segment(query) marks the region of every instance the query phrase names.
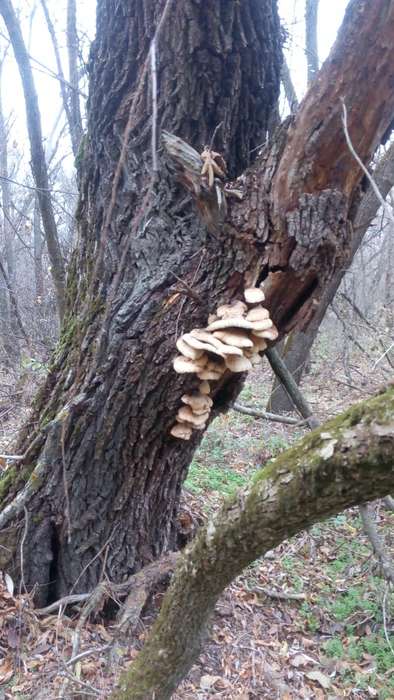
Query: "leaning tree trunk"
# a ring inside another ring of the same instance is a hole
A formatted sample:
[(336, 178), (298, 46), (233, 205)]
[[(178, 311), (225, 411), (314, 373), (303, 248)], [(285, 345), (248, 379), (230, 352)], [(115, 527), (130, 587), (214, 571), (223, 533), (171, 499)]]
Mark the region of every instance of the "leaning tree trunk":
[[(80, 247), (74, 255), (68, 277), (67, 313), (58, 348), (45, 386), (37, 400), (32, 420), (21, 437), (20, 450), (30, 449), (11, 486), (8, 503), (35, 467), (42, 465), (42, 483), (28, 499), (28, 535), (24, 548), (24, 578), (27, 586), (55, 581), (49, 596), (61, 595), (76, 584), (75, 590), (88, 590), (99, 580), (103, 564), (98, 552), (102, 551), (112, 578), (118, 580), (155, 558), (174, 541), (174, 516), (187, 466), (199, 440), (186, 444), (168, 436), (182, 394), (191, 381), (176, 381), (172, 368), (176, 336), (190, 327), (206, 325), (208, 311), (224, 298), (242, 293), (244, 274), (256, 260), (255, 250), (241, 243), (235, 246), (208, 233), (191, 202), (163, 166), (153, 186), (150, 137), (152, 103), (150, 81), (143, 64), (165, 3), (152, 0), (131, 3), (102, 0), (98, 3), (97, 36), (92, 52), (88, 132), (81, 157), (79, 220)], [(279, 23), (274, 0), (249, 0), (242, 4), (221, 0), (209, 9), (189, 0), (172, 4), (156, 48), (159, 86), (157, 126), (172, 130), (202, 150), (219, 123), (223, 122), (214, 145), (225, 154), (231, 175), (238, 175), (250, 162), (250, 153), (264, 138), (271, 109), (278, 97), (281, 56)], [(180, 277), (198, 292), (201, 303), (175, 291)], [(6, 536), (8, 549), (17, 543), (23, 508)], [(121, 153), (130, 114), (132, 129), (125, 157)], [(217, 404), (227, 402), (225, 389)]]
[[(177, 378), (172, 369), (175, 341), (183, 331), (206, 325), (208, 315), (221, 303), (241, 296), (244, 286), (264, 281), (268, 307), (282, 334), (308, 321), (321, 294), (351, 242), (349, 222), (361, 175), (347, 150), (340, 120), (340, 95), (347, 100), (351, 133), (362, 158), (368, 162), (393, 113), (394, 48), (391, 38), (394, 27), (394, 8), (390, 0), (351, 2), (343, 28), (320, 80), (315, 82), (289, 131), (283, 128), (236, 185), (245, 194), (242, 201), (227, 199), (227, 213), (218, 209), (216, 195), (201, 184), (199, 170), (182, 160), (186, 142), (201, 150), (221, 122), (214, 145), (228, 161), (230, 177), (238, 176), (250, 163), (250, 155), (262, 141), (277, 98), (281, 63), (280, 32), (275, 0), (222, 0), (212, 3), (135, 0), (130, 13), (130, 0), (99, 0), (96, 39), (92, 52), (88, 132), (81, 155), (79, 221), (79, 248), (74, 255), (68, 277), (67, 315), (49, 376), (19, 443), (25, 459), (3, 485), (3, 510), (0, 514), (0, 567), (15, 572), (20, 565), (20, 543), (23, 536), (24, 583), (29, 587), (38, 582), (41, 599), (92, 588), (105, 571), (117, 582), (175, 544), (175, 517), (181, 486), (191, 457), (201, 438), (196, 432), (188, 444), (169, 435), (183, 393), (195, 385), (194, 378)], [(151, 150), (151, 91), (149, 77), (149, 46), (166, 4), (167, 15), (156, 43), (158, 83), (158, 126), (182, 138), (169, 157), (160, 152), (159, 176), (153, 177)], [(240, 379), (229, 374), (213, 389), (214, 415), (226, 408), (241, 386)], [(364, 78), (365, 64), (379, 67), (371, 83)], [(174, 184), (174, 167), (181, 184)]]
[[(361, 200), (354, 218), (352, 244), (341, 266), (337, 269), (323, 294), (313, 317), (305, 329), (297, 332), (296, 330), (290, 333), (284, 345), (283, 358), (288, 369), (297, 383), (300, 384), (310, 357), (310, 353), (327, 310), (334, 298), (346, 273), (349, 269), (367, 231), (378, 211), (380, 203), (373, 190), (370, 186)], [(386, 153), (380, 160), (374, 172), (374, 179), (384, 199), (394, 185), (394, 145), (392, 144)], [(275, 413), (281, 413), (290, 411), (294, 409), (294, 404), (279, 380), (275, 377), (267, 409)]]

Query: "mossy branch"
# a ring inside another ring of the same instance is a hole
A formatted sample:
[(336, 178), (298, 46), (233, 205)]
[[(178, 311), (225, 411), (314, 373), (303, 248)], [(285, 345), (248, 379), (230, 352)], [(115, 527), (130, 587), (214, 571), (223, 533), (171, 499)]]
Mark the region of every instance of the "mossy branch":
[(171, 585), (165, 597), (160, 614), (143, 649), (128, 671), (121, 676), (120, 687), (111, 696), (111, 700), (167, 700), (198, 657), (205, 636), (207, 622), (222, 591), (250, 563), (285, 540), (313, 524), (352, 506), (383, 496), (393, 490), (394, 480), (394, 387), (382, 394), (358, 405), (308, 435), (298, 444), (270, 462), (258, 472), (250, 485), (226, 502), (186, 550), (177, 568)]

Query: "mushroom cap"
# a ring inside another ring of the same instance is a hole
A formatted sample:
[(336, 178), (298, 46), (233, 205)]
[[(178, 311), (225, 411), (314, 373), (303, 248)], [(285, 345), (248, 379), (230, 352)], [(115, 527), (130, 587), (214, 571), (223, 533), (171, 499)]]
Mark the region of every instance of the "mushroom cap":
[(259, 305), (248, 311), (246, 318), (246, 319), (250, 321), (258, 321), (266, 319), (269, 319), (270, 316), (269, 311), (260, 305)]
[(209, 416), (210, 411), (209, 410), (199, 415), (195, 414), (190, 406), (183, 406), (178, 410), (177, 417), (177, 421), (181, 423), (186, 422), (194, 426), (205, 424)]
[(263, 330), (258, 330), (254, 331), (254, 335), (260, 338), (262, 338), (267, 339), (272, 341), (277, 339), (279, 334), (279, 333), (275, 326), (274, 327)]
[(201, 394), (205, 395), (209, 395), (210, 393), (210, 386), (208, 381), (202, 381), (199, 386), (199, 390)]
[(176, 422), (172, 428), (170, 432), (171, 435), (177, 438), (185, 440), (189, 440), (192, 434), (192, 427), (187, 425)]
[(252, 347), (253, 345), (245, 330), (233, 328), (224, 329), (213, 332), (213, 336), (217, 338), (224, 343), (233, 346), (237, 347), (242, 348)]
[(209, 411), (213, 404), (213, 400), (208, 396), (201, 394), (195, 393), (197, 394), (186, 394), (181, 397), (182, 402), (190, 406), (193, 412), (197, 414), (201, 412)]
[(215, 343), (208, 342), (200, 340), (194, 337), (190, 334), (187, 334), (186, 340), (192, 347), (213, 353), (221, 356), (221, 352)]
[(244, 302), (240, 301), (236, 301), (231, 304), (222, 305), (217, 308), (216, 315), (220, 318), (230, 318), (235, 316), (237, 317), (242, 316), (247, 310), (247, 306)]
[(174, 370), (178, 373), (190, 373), (199, 372), (204, 367), (208, 360), (207, 356), (203, 354), (198, 360), (193, 360), (182, 355), (178, 355), (173, 361), (173, 366)]
[(207, 364), (205, 365), (203, 369), (212, 370), (214, 371), (223, 373), (225, 369), (225, 367), (224, 363), (221, 359), (217, 361), (213, 360), (208, 360)]
[(273, 323), (271, 319), (267, 317), (267, 319), (257, 321), (253, 321), (253, 330), (254, 332), (268, 329), (273, 327)]
[(251, 335), (251, 339), (253, 342), (254, 349), (258, 352), (260, 352), (264, 350), (268, 347), (266, 342), (263, 337), (259, 337), (253, 333)]
[(216, 321), (210, 324), (207, 328), (208, 331), (221, 330), (225, 328), (242, 328), (252, 330), (254, 326), (252, 322), (248, 321), (242, 317), (238, 316), (237, 317), (233, 317)]
[(246, 348), (243, 350), (244, 356), (245, 357), (249, 359), (251, 359), (257, 355), (259, 353), (254, 345), (252, 348)]
[(247, 303), (250, 304), (261, 303), (265, 298), (263, 291), (259, 288), (255, 287), (251, 287), (244, 290), (244, 297)]
[(183, 335), (176, 342), (176, 346), (180, 353), (186, 357), (190, 359), (199, 359), (203, 354), (203, 350), (197, 349), (190, 346), (185, 340)]
[(244, 357), (240, 357), (231, 355), (231, 356), (226, 357), (226, 367), (233, 372), (242, 372), (250, 370), (252, 368), (252, 364), (248, 358)]
[(197, 373), (198, 378), (202, 380), (217, 380), (221, 377), (225, 370), (225, 367), (222, 371), (222, 369), (218, 370), (208, 369), (203, 368), (198, 372)]
[[(228, 354), (242, 355), (242, 351), (237, 347), (231, 347), (226, 344), (224, 344), (217, 338), (213, 334), (203, 330), (196, 329), (190, 333), (190, 338), (186, 340), (195, 346), (214, 353), (222, 357)], [(213, 349), (211, 350), (212, 345)]]

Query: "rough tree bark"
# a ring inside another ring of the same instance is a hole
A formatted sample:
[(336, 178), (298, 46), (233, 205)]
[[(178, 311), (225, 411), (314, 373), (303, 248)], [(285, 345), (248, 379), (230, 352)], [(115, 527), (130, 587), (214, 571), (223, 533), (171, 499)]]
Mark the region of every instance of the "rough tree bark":
[[(354, 219), (351, 245), (344, 257), (342, 265), (336, 270), (321, 297), (313, 317), (303, 331), (295, 331), (290, 334), (285, 344), (283, 355), (287, 367), (298, 385), (301, 381), (310, 352), (328, 308), (335, 296), (346, 273), (349, 269), (356, 253), (369, 227), (373, 221), (380, 207), (380, 203), (372, 188), (368, 187), (360, 202)], [(383, 197), (387, 196), (394, 184), (394, 144), (392, 144), (379, 162), (374, 172), (374, 179)], [(276, 413), (292, 411), (294, 406), (285, 389), (275, 377), (267, 408)]]
[(31, 153), (31, 165), (41, 212), (42, 219), (51, 266), (51, 272), (56, 292), (57, 305), (60, 319), (64, 316), (65, 291), (65, 276), (64, 263), (59, 243), (56, 224), (50, 196), (48, 174), (42, 140), (41, 118), (38, 104), (38, 100), (28, 54), (25, 45), (18, 20), (10, 0), (0, 0), (0, 12), (6, 25), (20, 73), (25, 98), (26, 116)]
[[(200, 186), (197, 165), (192, 177), (176, 158), (161, 155), (159, 178), (151, 178), (151, 93), (146, 68), (150, 43), (165, 3), (149, 0), (124, 1), (98, 0), (97, 39), (91, 57), (88, 132), (81, 155), (79, 221), (79, 244), (69, 271), (67, 311), (60, 342), (46, 382), (19, 442), (25, 460), (3, 480), (0, 544), (0, 565), (14, 573), (18, 570), (21, 532), (28, 531), (24, 546), (24, 580), (28, 587), (38, 582), (42, 602), (69, 592), (91, 590), (102, 574), (104, 560), (110, 577), (118, 582), (176, 544), (175, 516), (182, 482), (200, 435), (185, 443), (168, 436), (183, 393), (195, 385), (193, 378), (176, 378), (171, 367), (176, 337), (190, 328), (206, 326), (207, 316), (218, 304), (241, 296), (244, 286), (264, 281), (268, 307), (282, 334), (307, 322), (328, 282), (351, 243), (351, 219), (361, 174), (350, 158), (342, 133), (340, 95), (347, 100), (350, 133), (363, 159), (368, 163), (393, 114), (394, 7), (389, 0), (351, 2), (332, 54), (288, 130), (283, 128), (252, 165), (251, 160), (264, 137), (278, 94), (281, 64), (280, 32), (275, 0), (220, 0), (212, 5), (190, 0), (171, 4), (158, 43), (158, 127), (169, 130), (200, 150), (222, 121), (214, 146), (226, 157), (232, 179), (247, 169), (237, 186), (245, 193), (242, 201), (228, 199), (226, 215), (218, 210), (214, 195)], [(213, 417), (226, 408), (240, 389), (242, 378), (227, 375), (215, 389)], [(179, 291), (179, 277), (198, 294), (191, 297)], [(174, 165), (183, 187), (174, 183)], [(363, 78), (365, 70), (374, 73), (371, 81)], [(121, 147), (127, 142), (124, 160)]]
[(144, 647), (130, 669), (122, 676), (118, 690), (111, 695), (111, 700), (168, 700), (199, 655), (206, 632), (207, 622), (222, 591), (247, 565), (288, 538), (317, 522), (346, 508), (385, 494), (392, 487), (394, 479), (394, 390), (390, 389), (385, 394), (355, 406), (309, 435), (297, 445), (271, 461), (255, 475), (252, 484), (227, 501), (219, 512), (211, 519), (182, 556), (163, 602), (159, 616)]

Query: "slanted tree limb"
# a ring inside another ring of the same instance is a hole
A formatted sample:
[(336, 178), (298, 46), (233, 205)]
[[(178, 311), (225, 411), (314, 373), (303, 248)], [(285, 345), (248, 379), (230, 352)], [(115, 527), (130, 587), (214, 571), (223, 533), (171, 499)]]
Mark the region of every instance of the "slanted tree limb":
[(207, 622), (222, 591), (243, 569), (257, 558), (307, 527), (344, 509), (387, 494), (394, 482), (394, 388), (358, 405), (308, 435), (294, 447), (270, 461), (258, 472), (250, 485), (227, 501), (186, 550), (178, 565), (158, 618), (143, 649), (128, 671), (122, 676), (119, 688), (111, 696), (111, 700), (168, 700), (199, 654), (205, 636)]
[(313, 429), (319, 425), (319, 421), (314, 416), (312, 410), (304, 397), (291, 373), (287, 368), (285, 363), (275, 348), (269, 348), (265, 353), (274, 372), (287, 392), (293, 402), (295, 407), (299, 410), (303, 418), (305, 418), (310, 428)]
[(384, 578), (390, 583), (394, 584), (394, 569), (385, 545), (384, 539), (379, 532), (374, 513), (372, 504), (366, 504), (360, 506), (359, 510), (364, 532), (368, 538), (372, 546), (374, 554), (378, 561)]

